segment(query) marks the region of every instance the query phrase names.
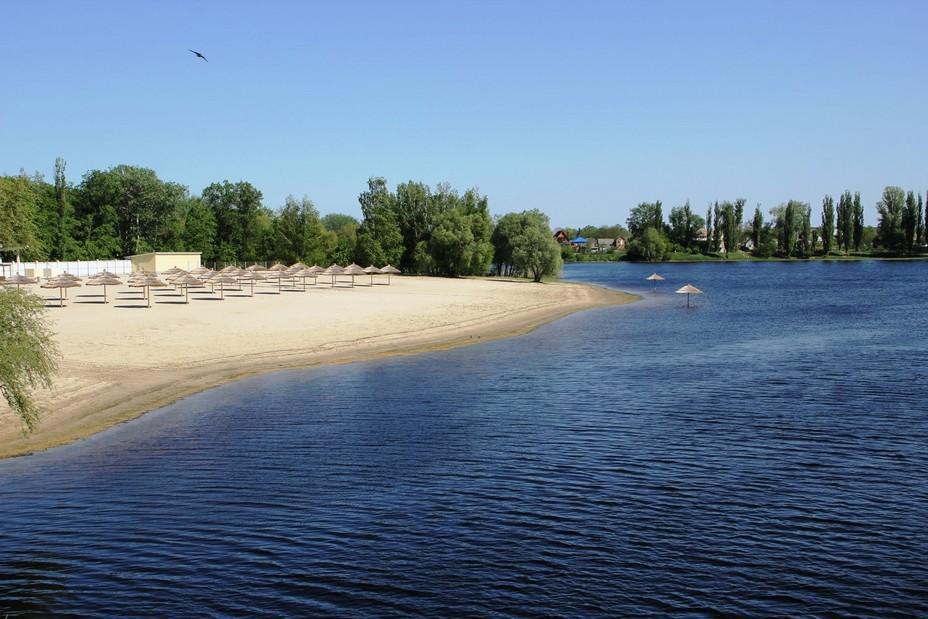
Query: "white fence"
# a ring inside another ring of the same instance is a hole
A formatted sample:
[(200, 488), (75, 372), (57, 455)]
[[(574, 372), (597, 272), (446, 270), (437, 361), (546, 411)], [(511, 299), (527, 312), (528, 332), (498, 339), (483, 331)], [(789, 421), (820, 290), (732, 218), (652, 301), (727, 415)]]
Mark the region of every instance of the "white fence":
[(41, 278), (55, 276), (66, 272), (81, 277), (88, 277), (104, 270), (120, 275), (132, 273), (131, 260), (97, 260), (92, 261), (18, 262), (0, 264), (0, 275), (8, 276), (13, 274), (28, 275)]

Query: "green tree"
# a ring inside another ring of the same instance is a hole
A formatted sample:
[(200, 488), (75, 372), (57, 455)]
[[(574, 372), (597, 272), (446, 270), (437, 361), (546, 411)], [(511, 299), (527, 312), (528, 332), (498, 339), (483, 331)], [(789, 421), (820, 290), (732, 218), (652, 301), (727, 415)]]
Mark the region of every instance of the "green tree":
[[(186, 188), (179, 184), (161, 181), (153, 170), (123, 165), (119, 165), (105, 171), (93, 170), (86, 174), (81, 185), (81, 198), (78, 208), (78, 215), (88, 215), (93, 219), (104, 215), (109, 221), (94, 221), (90, 229), (94, 232), (107, 234), (115, 230), (119, 255), (127, 255), (157, 249), (170, 237), (176, 208), (187, 196)], [(112, 245), (111, 239), (87, 239), (93, 242), (98, 241), (100, 246), (105, 247)]]
[(853, 212), (854, 216), (853, 229), (853, 246), (856, 251), (860, 251), (865, 236), (864, 213), (860, 198), (860, 193), (856, 191), (853, 201)]
[(721, 245), (723, 233), (723, 226), (721, 210), (717, 201), (714, 204), (713, 210), (714, 224), (712, 234), (712, 253), (718, 253), (721, 249)]
[(701, 217), (692, 211), (689, 200), (684, 205), (672, 208), (669, 217), (670, 241), (690, 250), (694, 245), (697, 232), (705, 224)]
[(53, 339), (53, 334), (46, 320), (42, 299), (30, 293), (16, 289), (1, 289), (0, 294), (0, 393), (23, 424), (24, 432), (31, 432), (38, 422), (39, 411), (32, 398), (31, 391), (40, 386), (50, 387), (57, 366), (58, 352)]
[(71, 238), (71, 227), (70, 223), (73, 218), (72, 209), (68, 199), (68, 186), (65, 175), (66, 163), (64, 159), (60, 157), (55, 159), (55, 182), (54, 186), (57, 217), (57, 222), (55, 240), (55, 253), (56, 259), (63, 260), (70, 260), (73, 252), (69, 251), (72, 247)]
[(451, 208), (438, 215), (431, 236), (429, 244), (429, 251), (437, 273), (447, 276), (454, 277), (470, 273), (473, 258), (474, 246), (474, 239), (469, 218), (463, 213), (461, 209)]
[(216, 236), (216, 222), (212, 211), (204, 204), (200, 198), (190, 198), (180, 205), (179, 216), (181, 220), (181, 234), (183, 250), (188, 251), (198, 251), (202, 253), (202, 260), (212, 262), (216, 260), (214, 240)]
[(345, 225), (352, 225), (356, 230), (360, 223), (357, 219), (349, 215), (337, 213), (329, 213), (324, 216), (321, 221), (325, 230), (338, 233)]
[(354, 260), (360, 264), (369, 264), (382, 266), (386, 264), (399, 264), (403, 254), (403, 238), (393, 208), (394, 198), (387, 188), (385, 178), (373, 177), (368, 180), (368, 190), (360, 194), (359, 197), (363, 218), (357, 232), (357, 242)]
[(905, 209), (905, 193), (901, 188), (893, 186), (887, 186), (884, 190), (881, 201), (877, 204), (878, 215), (877, 238), (876, 242), (884, 248), (895, 251), (902, 249), (905, 241), (903, 230), (903, 213)]
[(520, 272), (530, 275), (535, 283), (541, 282), (543, 277), (557, 275), (562, 266), (560, 249), (552, 234), (546, 217), (536, 211), (532, 214), (524, 218), (525, 226), (511, 239), (512, 245), (512, 259), (515, 266)]
[(243, 181), (232, 183), (226, 180), (221, 183), (213, 183), (204, 189), (202, 195), (203, 202), (213, 213), (217, 229), (215, 242), (217, 258), (224, 263), (245, 262), (255, 262), (258, 257), (258, 245), (263, 235), (258, 233), (262, 210), (262, 193), (250, 183)]
[(641, 261), (654, 262), (663, 260), (668, 252), (667, 242), (662, 233), (652, 227), (648, 227), (639, 237), (633, 239), (629, 244), (627, 256), (630, 260), (637, 261)]
[(822, 214), (821, 236), (823, 245), (823, 251), (826, 256), (832, 251), (832, 242), (834, 238), (835, 214), (834, 201), (830, 195), (826, 195), (823, 201)]
[(916, 237), (916, 245), (920, 247), (924, 244), (925, 222), (923, 215), (923, 203), (920, 191), (917, 196), (917, 214)]
[(433, 224), (434, 214), (434, 205), (429, 187), (425, 183), (410, 181), (397, 185), (394, 204), (397, 220), (403, 239), (403, 254), (399, 263), (402, 270), (407, 271), (416, 271), (416, 249), (420, 242), (428, 241)]
[(633, 238), (642, 234), (649, 226), (663, 232), (664, 228), (662, 210), (662, 204), (659, 200), (653, 203), (641, 203), (632, 209), (627, 220), (627, 226)]
[(10, 250), (13, 256), (28, 248), (35, 248), (38, 244), (37, 230), (35, 225), (36, 215), (36, 194), (29, 178), (22, 175), (17, 177), (0, 177), (0, 247), (17, 248)]
[(711, 204), (707, 209), (706, 219), (705, 220), (706, 232), (705, 253), (712, 253), (713, 249), (712, 234), (714, 221), (713, 216), (713, 208)]
[(811, 221), (811, 208), (807, 204), (803, 210), (802, 245), (803, 257), (809, 257), (814, 253), (815, 243), (812, 232)]
[(323, 239), (324, 231), (318, 212), (311, 201), (305, 197), (300, 200), (288, 195), (285, 205), (273, 223), (275, 242), (275, 257), (288, 265), (301, 261), (310, 264), (317, 264), (324, 261), (326, 257)]
[(912, 255), (915, 245), (918, 217), (920, 210), (917, 203), (914, 192), (909, 191), (906, 196), (902, 216), (902, 226), (904, 237), (904, 247), (907, 254)]
[(755, 208), (755, 213), (752, 222), (752, 233), (751, 238), (755, 253), (760, 246), (761, 236), (764, 222), (763, 221), (763, 216), (760, 209), (760, 204)]

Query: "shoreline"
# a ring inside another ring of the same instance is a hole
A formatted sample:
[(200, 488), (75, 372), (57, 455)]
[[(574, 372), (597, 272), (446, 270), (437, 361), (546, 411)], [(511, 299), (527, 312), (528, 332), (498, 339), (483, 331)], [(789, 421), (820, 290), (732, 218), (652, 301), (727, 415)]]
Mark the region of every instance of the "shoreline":
[[(44, 415), (34, 434), (24, 437), (8, 408), (1, 409), (0, 459), (23, 456), (75, 442), (197, 393), (240, 379), (282, 370), (305, 369), (449, 349), (521, 335), (578, 311), (625, 304), (640, 299), (636, 295), (588, 284), (557, 282), (538, 284), (508, 280), (495, 280), (494, 284), (507, 282), (511, 285), (541, 286), (551, 293), (545, 301), (529, 303), (515, 312), (505, 309), (467, 314), (424, 328), (416, 328), (414, 315), (403, 328), (365, 337), (330, 339), (318, 345), (266, 349), (202, 359), (178, 359), (172, 364), (154, 364), (132, 367), (119, 363), (83, 365), (63, 356), (55, 388), (38, 398)], [(440, 285), (447, 285), (468, 280), (446, 280)], [(15, 435), (7, 428), (15, 422)], [(46, 426), (46, 413), (53, 417)], [(526, 289), (534, 294), (541, 289)]]

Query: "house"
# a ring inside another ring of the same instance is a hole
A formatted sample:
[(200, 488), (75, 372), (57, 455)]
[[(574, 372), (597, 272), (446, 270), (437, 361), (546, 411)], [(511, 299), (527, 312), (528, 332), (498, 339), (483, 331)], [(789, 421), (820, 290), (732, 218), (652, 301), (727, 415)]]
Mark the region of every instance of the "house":
[(589, 243), (591, 251), (601, 253), (612, 251), (624, 251), (627, 247), (627, 243), (625, 239), (621, 237), (615, 238), (604, 238), (590, 239)]
[(141, 270), (160, 273), (171, 268), (176, 267), (188, 271), (201, 266), (201, 252), (151, 252), (136, 255), (126, 256), (131, 262), (133, 273)]
[(568, 234), (564, 230), (560, 229), (554, 233), (554, 238), (559, 244), (564, 245), (570, 244), (570, 240)]

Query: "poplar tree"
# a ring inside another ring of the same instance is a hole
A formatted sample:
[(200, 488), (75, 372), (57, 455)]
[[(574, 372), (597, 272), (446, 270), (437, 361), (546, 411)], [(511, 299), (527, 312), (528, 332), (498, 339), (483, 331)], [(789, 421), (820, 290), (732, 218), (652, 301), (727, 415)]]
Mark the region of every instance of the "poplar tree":
[(705, 222), (706, 226), (706, 230), (705, 253), (711, 253), (711, 249), (713, 224), (713, 210), (711, 204), (707, 209), (706, 219)]
[(906, 194), (905, 203), (902, 215), (902, 227), (904, 236), (905, 250), (908, 255), (912, 254), (914, 249), (918, 218), (919, 209), (916, 201), (914, 192), (910, 191)]
[(65, 173), (66, 163), (64, 159), (60, 157), (55, 159), (55, 181), (54, 185), (55, 193), (55, 200), (57, 209), (57, 233), (55, 236), (55, 255), (60, 260), (69, 260), (67, 249), (68, 233), (68, 207), (66, 191), (67, 187)]
[(826, 195), (823, 201), (821, 235), (824, 253), (826, 256), (832, 251), (832, 241), (834, 236), (835, 214), (834, 201), (830, 195)]
[(840, 251), (844, 245), (844, 218), (847, 211), (845, 203), (846, 199), (846, 193), (842, 193), (839, 198), (838, 205), (836, 212), (836, 227), (835, 232), (837, 249)]
[(923, 217), (923, 203), (920, 191), (917, 198), (917, 216), (916, 245), (920, 248), (924, 243), (925, 221)]
[(717, 253), (721, 248), (722, 225), (720, 211), (717, 200), (714, 204), (714, 226), (712, 238), (712, 251)]
[(842, 222), (843, 228), (842, 232), (845, 246), (845, 254), (850, 251), (854, 236), (855, 207), (850, 191), (845, 191), (845, 210)]
[(811, 207), (806, 206), (804, 210), (803, 231), (803, 254), (807, 257), (811, 254), (814, 249), (814, 244), (812, 239), (811, 224)]
[(853, 244), (856, 251), (860, 250), (863, 238), (864, 224), (864, 213), (860, 198), (860, 193), (856, 192), (854, 196), (853, 209), (854, 214), (853, 231)]
[(763, 225), (763, 217), (760, 208), (760, 204), (756, 207), (752, 225), (752, 241), (755, 252), (760, 244), (760, 238)]

